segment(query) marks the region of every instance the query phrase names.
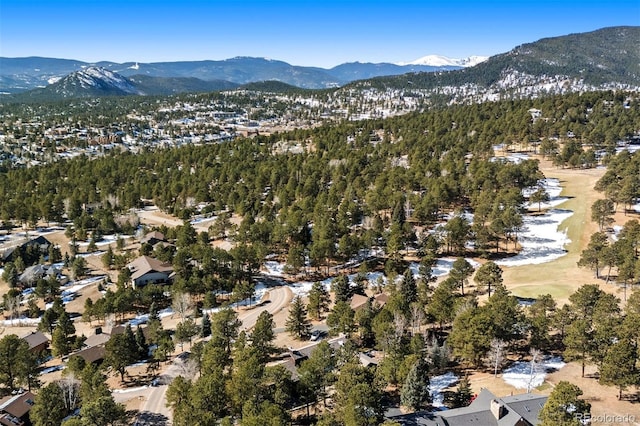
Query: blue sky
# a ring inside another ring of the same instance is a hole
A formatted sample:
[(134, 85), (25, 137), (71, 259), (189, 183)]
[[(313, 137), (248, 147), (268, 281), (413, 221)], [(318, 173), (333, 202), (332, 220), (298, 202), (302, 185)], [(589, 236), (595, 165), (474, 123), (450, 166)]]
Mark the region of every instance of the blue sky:
[(314, 1), (202, 0), (163, 1), (135, 0), (100, 1), (92, 0), (0, 0), (0, 56), (13, 57), (40, 56), (82, 60), (92, 62), (101, 60), (150, 62), (211, 59), (217, 60), (240, 56), (254, 56), (282, 60), (294, 65), (330, 67), (346, 62), (408, 62), (430, 54), (438, 54), (455, 58), (503, 53), (520, 44), (550, 37), (621, 25), (640, 25), (640, 0), (576, 1), (531, 0), (527, 1), (421, 0)]

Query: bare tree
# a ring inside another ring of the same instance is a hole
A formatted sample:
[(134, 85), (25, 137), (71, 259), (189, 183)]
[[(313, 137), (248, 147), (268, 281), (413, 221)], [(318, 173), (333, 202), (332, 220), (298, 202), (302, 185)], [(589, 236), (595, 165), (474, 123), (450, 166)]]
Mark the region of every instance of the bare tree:
[(400, 340), (404, 334), (405, 329), (407, 324), (407, 320), (403, 314), (399, 312), (394, 312), (394, 318), (393, 322), (394, 326), (394, 336), (397, 341), (401, 341)]
[(10, 313), (10, 319), (12, 320), (15, 318), (19, 317), (20, 303), (20, 295), (14, 296), (10, 296), (6, 295), (4, 301), (5, 310)]
[(72, 412), (78, 407), (80, 398), (80, 380), (76, 379), (74, 373), (69, 373), (60, 380), (57, 383), (62, 391), (64, 399), (64, 403), (66, 408), (68, 412)]
[(423, 307), (415, 303), (411, 305), (411, 320), (412, 334), (420, 333), (419, 332), (424, 319), (424, 312)]
[(494, 371), (494, 377), (497, 376), (498, 370), (502, 365), (504, 361), (506, 343), (499, 339), (494, 338), (491, 342), (491, 348), (489, 354), (489, 364), (493, 367)]
[(195, 378), (199, 370), (198, 364), (195, 359), (190, 358), (184, 362), (180, 366), (180, 370), (181, 370), (179, 375), (191, 381)]
[(530, 365), (529, 380), (527, 386), (527, 393), (530, 393), (532, 390), (534, 381), (539, 368), (539, 362), (541, 358), (541, 351), (537, 349), (531, 349), (530, 353), (531, 357)]
[(176, 293), (173, 297), (173, 301), (172, 306), (173, 310), (181, 316), (182, 320), (184, 320), (188, 311), (192, 309), (193, 301), (191, 295), (188, 293)]

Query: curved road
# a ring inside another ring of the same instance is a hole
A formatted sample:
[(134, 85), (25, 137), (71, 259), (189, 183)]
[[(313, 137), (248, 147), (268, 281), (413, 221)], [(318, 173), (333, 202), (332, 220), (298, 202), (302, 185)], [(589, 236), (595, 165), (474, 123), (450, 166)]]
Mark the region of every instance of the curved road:
[(283, 309), (288, 306), (293, 296), (293, 294), (290, 288), (286, 286), (280, 286), (271, 289), (267, 294), (267, 298), (263, 299), (262, 304), (243, 312), (238, 316), (242, 323), (242, 329), (247, 330), (252, 329), (256, 322), (258, 317), (263, 311), (267, 311), (273, 315), (274, 315)]
[[(135, 425), (139, 426), (148, 425), (165, 426), (171, 424), (172, 415), (171, 411), (166, 405), (166, 393), (169, 383), (182, 372), (183, 361), (176, 356), (170, 366), (160, 377), (160, 386), (145, 388), (127, 393), (122, 392), (114, 393), (114, 398), (119, 403), (135, 397), (146, 397), (146, 400), (142, 406)], [(270, 289), (260, 305), (240, 313), (238, 317), (242, 322), (242, 329), (249, 330), (254, 326), (261, 312), (266, 311), (274, 315), (289, 305), (293, 295), (292, 290), (284, 285)]]

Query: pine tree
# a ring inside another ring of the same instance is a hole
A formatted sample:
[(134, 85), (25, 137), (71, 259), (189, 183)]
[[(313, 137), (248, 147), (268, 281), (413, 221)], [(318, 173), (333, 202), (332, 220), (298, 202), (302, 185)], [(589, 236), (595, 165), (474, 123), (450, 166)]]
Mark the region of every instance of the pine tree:
[(259, 358), (266, 362), (271, 354), (274, 350), (272, 343), (275, 336), (273, 329), (275, 328), (275, 323), (273, 319), (273, 315), (267, 311), (262, 311), (257, 319), (250, 337), (251, 339), (251, 346), (256, 349)]
[(414, 364), (408, 374), (401, 391), (401, 404), (406, 407), (416, 410), (426, 407), (431, 402), (431, 398), (429, 390), (430, 381), (428, 376), (429, 372), (429, 365), (421, 356)]
[(451, 408), (457, 408), (464, 407), (468, 406), (471, 402), (472, 398), (472, 393), (469, 379), (466, 375), (463, 379), (461, 379), (453, 395), (451, 402)]
[(599, 382), (605, 385), (613, 385), (618, 387), (619, 391), (618, 399), (622, 399), (622, 393), (627, 387), (635, 385), (638, 381), (638, 372), (635, 365), (637, 358), (636, 348), (630, 340), (623, 339), (610, 346), (601, 366)]
[(402, 280), (400, 284), (400, 292), (402, 296), (404, 302), (407, 306), (416, 301), (417, 299), (417, 285), (412, 272), (409, 268), (404, 273)]
[(343, 301), (339, 301), (334, 306), (327, 318), (326, 322), (330, 329), (330, 334), (335, 335), (339, 333), (344, 333), (348, 335), (351, 333), (354, 327), (354, 319), (355, 313), (349, 304)]
[(103, 254), (102, 259), (103, 266), (108, 269), (111, 269), (113, 265), (114, 261), (114, 254), (110, 244), (109, 245), (106, 252)]
[(462, 257), (458, 257), (453, 263), (452, 268), (449, 275), (455, 281), (457, 286), (461, 289), (461, 295), (465, 296), (464, 295), (464, 287), (473, 272), (473, 267), (467, 260)]
[(105, 363), (111, 366), (120, 373), (121, 381), (124, 382), (124, 376), (127, 366), (137, 361), (138, 355), (136, 341), (130, 326), (128, 325), (124, 333), (113, 335), (106, 344), (105, 351)]
[(202, 317), (201, 328), (201, 338), (205, 338), (211, 335), (211, 321), (208, 314), (204, 313)]
[(36, 396), (34, 405), (29, 412), (29, 418), (34, 426), (59, 426), (68, 412), (65, 406), (63, 391), (57, 383), (50, 383), (41, 389)]
[(141, 327), (138, 326), (136, 330), (135, 337), (136, 344), (138, 355), (138, 360), (144, 360), (148, 358), (149, 347), (146, 341), (146, 338)]
[(300, 339), (304, 339), (309, 336), (311, 325), (307, 317), (307, 312), (303, 302), (300, 296), (296, 296), (292, 301), (290, 306), (289, 315), (286, 321), (286, 331), (296, 338)]
[(351, 297), (351, 293), (350, 284), (347, 275), (341, 275), (333, 280), (331, 284), (331, 288), (334, 293), (335, 302), (343, 301), (347, 302)]
[(590, 418), (590, 403), (578, 398), (584, 393), (579, 387), (567, 381), (561, 381), (556, 386), (549, 396), (547, 400), (539, 414), (540, 426), (555, 426), (559, 425), (568, 426), (582, 426), (582, 420)]
[(61, 326), (57, 326), (54, 330), (51, 343), (52, 351), (53, 356), (57, 357), (61, 357), (68, 354), (71, 350), (67, 337), (65, 334)]
[(310, 291), (308, 297), (309, 302), (307, 307), (309, 315), (315, 320), (319, 320), (322, 318), (322, 314), (328, 311), (329, 299), (329, 294), (324, 286), (321, 282), (314, 282)]
[(488, 296), (491, 297), (492, 288), (494, 288), (498, 285), (502, 284), (503, 280), (502, 275), (502, 270), (497, 264), (492, 261), (488, 261), (478, 268), (474, 277), (474, 280), (478, 285), (487, 289)]

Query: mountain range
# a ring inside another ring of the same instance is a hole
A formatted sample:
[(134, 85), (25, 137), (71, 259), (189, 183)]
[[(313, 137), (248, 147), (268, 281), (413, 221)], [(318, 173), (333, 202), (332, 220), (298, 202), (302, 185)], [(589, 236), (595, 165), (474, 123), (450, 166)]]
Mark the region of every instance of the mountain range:
[(25, 92), (18, 95), (5, 95), (4, 99), (17, 101), (112, 95), (163, 95), (182, 92), (199, 92), (234, 89), (244, 84), (276, 80), (281, 84), (269, 86), (290, 90), (295, 88), (314, 89), (348, 86), (354, 88), (442, 90), (455, 91), (459, 88), (474, 88), (475, 92), (493, 93), (509, 91), (525, 93), (538, 93), (568, 86), (581, 90), (588, 88), (604, 89), (621, 88), (634, 90), (640, 88), (640, 27), (606, 27), (596, 31), (543, 39), (516, 47), (508, 52), (487, 58), (474, 57), (458, 60), (435, 55), (426, 56), (408, 64), (372, 63), (345, 63), (330, 69), (294, 66), (282, 61), (249, 57), (238, 57), (221, 61), (172, 62), (152, 63), (124, 63), (102, 62), (94, 64), (71, 60), (33, 57), (29, 58), (0, 58), (0, 92), (11, 93)]
[[(220, 82), (224, 81), (233, 86), (259, 81), (276, 80), (302, 88), (314, 89), (336, 87), (352, 81), (380, 76), (395, 75), (411, 72), (426, 72), (459, 69), (487, 57), (475, 57), (463, 59), (452, 59), (433, 55), (408, 64), (374, 63), (345, 63), (329, 69), (310, 67), (294, 66), (282, 61), (250, 57), (239, 57), (218, 61), (196, 61), (145, 63), (130, 62), (124, 63), (105, 62), (91, 63), (73, 60), (37, 57), (19, 58), (0, 57), (0, 91), (14, 93), (43, 87), (55, 83), (67, 75), (94, 67), (102, 68), (125, 77), (134, 77), (141, 80), (147, 77), (198, 79), (207, 82)], [(437, 58), (435, 64), (431, 64), (427, 58)]]

